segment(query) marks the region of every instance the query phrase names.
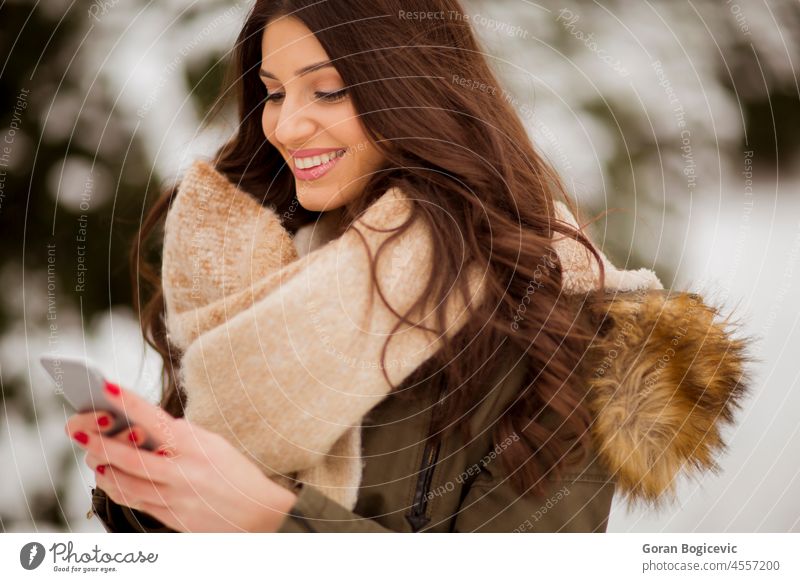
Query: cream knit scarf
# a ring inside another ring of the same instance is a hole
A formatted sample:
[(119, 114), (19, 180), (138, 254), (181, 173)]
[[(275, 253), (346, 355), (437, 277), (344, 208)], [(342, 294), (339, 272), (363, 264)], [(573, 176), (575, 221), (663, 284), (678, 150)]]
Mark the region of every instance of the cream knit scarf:
[[(390, 233), (379, 232), (402, 224), (412, 205), (398, 188), (388, 189), (340, 236), (332, 238), (326, 221), (302, 227), (294, 238), (283, 228), (278, 214), (232, 184), (210, 164), (199, 160), (186, 172), (165, 221), (162, 275), (168, 338), (181, 352), (180, 381), (188, 396), (185, 419), (225, 437), (276, 481), (288, 487), (300, 482), (316, 486), (327, 496), (351, 510), (355, 506), (362, 473), (360, 419), (390, 392), (380, 367), (381, 350), (397, 320), (377, 293), (371, 292), (369, 260)], [(388, 244), (377, 266), (377, 280), (388, 303), (403, 314), (420, 293), (431, 268), (431, 237), (420, 219), (402, 236)], [(404, 324), (390, 341), (385, 360), (388, 376), (397, 385), (436, 352), (444, 339)], [(599, 270), (585, 249), (576, 242), (562, 237), (553, 244), (563, 265), (565, 293), (582, 293), (595, 286)], [(603, 256), (609, 289), (663, 288), (653, 271), (620, 271)], [(466, 320), (465, 304), (454, 297), (447, 306), (448, 336), (456, 335)], [(475, 302), (483, 298), (480, 268), (464, 269)], [(432, 325), (433, 306), (411, 316), (414, 322)], [(561, 219), (578, 226), (563, 204), (557, 203)]]

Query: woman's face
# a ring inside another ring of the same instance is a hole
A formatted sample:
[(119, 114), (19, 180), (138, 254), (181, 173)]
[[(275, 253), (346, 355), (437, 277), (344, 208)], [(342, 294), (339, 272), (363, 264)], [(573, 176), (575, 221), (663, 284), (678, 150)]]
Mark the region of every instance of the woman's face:
[(311, 31), (297, 18), (286, 16), (268, 24), (262, 38), (262, 59), (260, 77), (268, 92), (262, 115), (262, 126), (266, 138), (282, 155), (295, 176), (298, 201), (306, 210), (327, 211), (343, 206), (359, 196), (367, 179), (385, 160), (368, 138), (340, 76), (332, 65), (311, 66), (328, 61), (329, 57)]

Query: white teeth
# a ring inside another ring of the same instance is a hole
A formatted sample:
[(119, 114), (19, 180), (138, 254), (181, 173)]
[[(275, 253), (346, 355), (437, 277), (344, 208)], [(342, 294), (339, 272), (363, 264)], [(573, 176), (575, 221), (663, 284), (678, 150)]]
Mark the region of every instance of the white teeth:
[(344, 150), (338, 150), (340, 151), (330, 152), (317, 156), (301, 158), (294, 158), (296, 167), (300, 169), (307, 169), (324, 164), (337, 157), (342, 157), (344, 154)]

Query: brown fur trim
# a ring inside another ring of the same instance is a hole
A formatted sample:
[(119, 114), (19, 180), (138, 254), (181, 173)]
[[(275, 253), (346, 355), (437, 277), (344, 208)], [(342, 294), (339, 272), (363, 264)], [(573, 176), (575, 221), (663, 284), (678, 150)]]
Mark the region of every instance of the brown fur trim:
[(734, 338), (729, 328), (730, 320), (716, 321), (719, 310), (707, 304), (695, 293), (648, 290), (622, 293), (606, 293), (606, 298), (586, 306), (600, 322), (600, 333), (589, 349), (585, 360), (591, 405), (594, 415), (592, 434), (602, 462), (616, 480), (618, 490), (626, 498), (629, 508), (640, 501), (658, 506), (667, 498), (674, 498), (676, 477), (683, 471), (692, 476), (709, 470), (716, 473), (720, 470), (715, 458), (727, 449), (721, 434), (722, 425), (734, 423), (734, 414), (749, 391), (750, 377), (745, 368), (750, 358), (746, 353), (747, 340)]

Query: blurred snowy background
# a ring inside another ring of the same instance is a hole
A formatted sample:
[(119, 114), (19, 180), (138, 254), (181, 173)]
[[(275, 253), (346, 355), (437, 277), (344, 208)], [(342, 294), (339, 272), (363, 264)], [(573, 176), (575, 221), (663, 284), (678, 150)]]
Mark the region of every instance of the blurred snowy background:
[[(681, 484), (681, 503), (660, 512), (629, 512), (615, 503), (608, 531), (800, 532), (800, 191), (800, 83), (800, 3), (796, 0), (707, 0), (530, 2), (526, 0), (472, 0), (464, 3), (494, 65), (535, 141), (561, 171), (585, 216), (619, 207), (589, 231), (618, 266), (655, 268), (666, 287), (690, 288), (735, 311), (759, 339), (752, 352), (762, 360), (755, 377), (755, 393), (740, 416), (720, 475)], [(173, 181), (196, 155), (208, 155), (233, 128), (232, 113), (200, 132), (201, 123), (220, 87), (223, 64), (251, 2), (220, 0), (96, 0), (92, 2), (14, 0), (0, 4), (4, 61), (0, 70), (0, 220), (3, 249), (0, 269), (0, 383), (4, 403), (0, 419), (0, 530), (5, 531), (104, 531), (96, 519), (86, 520), (93, 475), (62, 430), (67, 414), (37, 361), (41, 352), (85, 356), (99, 364), (108, 377), (157, 400), (160, 360), (144, 346), (132, 309), (127, 257), (132, 234), (162, 185)]]

